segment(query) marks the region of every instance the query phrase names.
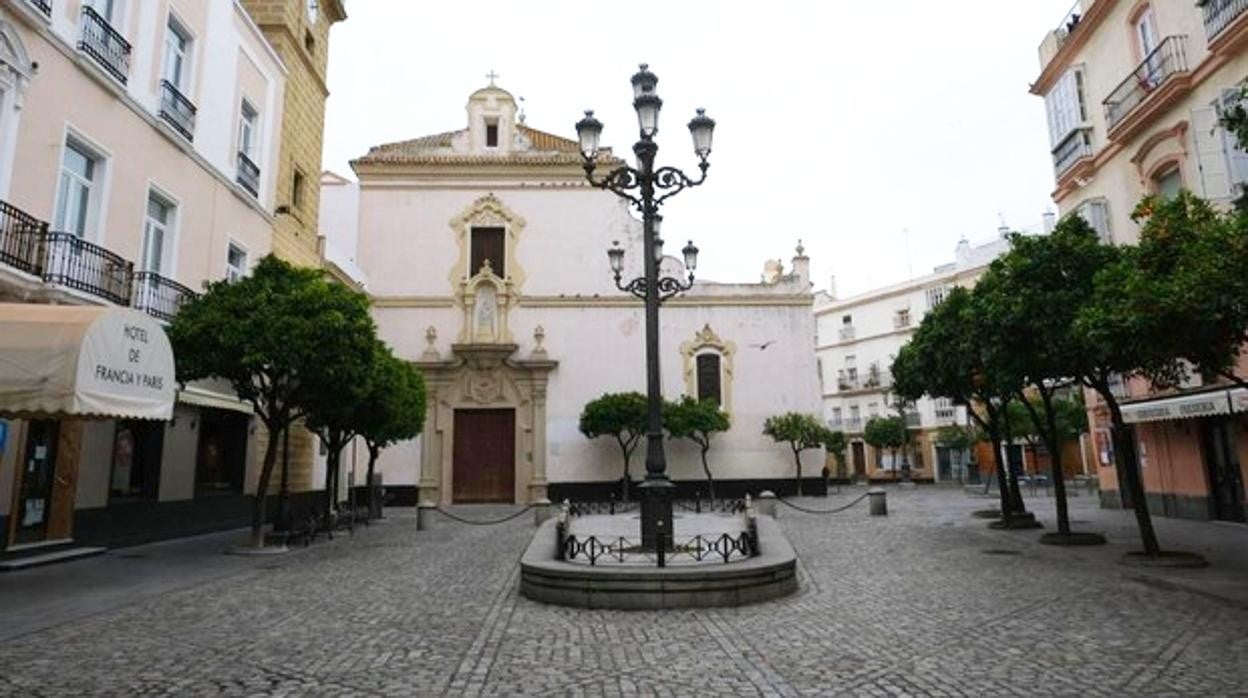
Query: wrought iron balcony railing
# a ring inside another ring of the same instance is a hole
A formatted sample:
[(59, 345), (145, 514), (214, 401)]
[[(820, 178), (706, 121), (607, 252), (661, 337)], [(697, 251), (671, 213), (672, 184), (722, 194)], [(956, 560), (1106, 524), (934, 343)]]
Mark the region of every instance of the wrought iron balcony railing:
[(1111, 130), (1144, 101), (1153, 92), (1175, 75), (1188, 70), (1185, 51), (1186, 36), (1168, 36), (1109, 95), (1104, 101), (1107, 125)]
[(846, 431), (853, 432), (861, 432), (863, 424), (861, 417), (851, 417), (844, 421)]
[(72, 233), (57, 231), (44, 234), (42, 274), (45, 281), (87, 293), (120, 305), (129, 305), (133, 276), (133, 263), (106, 249), (82, 239)]
[(1092, 128), (1083, 128), (1072, 131), (1052, 152), (1055, 172), (1059, 178), (1082, 158), (1092, 156), (1094, 152), (1092, 145)]
[(166, 322), (171, 322), (183, 304), (197, 297), (196, 293), (187, 287), (154, 272), (142, 271), (134, 274), (132, 304), (134, 308)]
[(103, 69), (124, 84), (127, 80), (131, 54), (131, 45), (99, 14), (91, 6), (84, 6), (82, 12), (82, 35), (78, 45), (79, 49), (97, 61)]
[(1059, 47), (1064, 44), (1077, 29), (1082, 19), (1082, 11), (1081, 2), (1077, 0), (1074, 5), (1063, 18), (1062, 22), (1053, 30)]
[(238, 159), (236, 181), (240, 185), (254, 197), (258, 197), (260, 169), (244, 152), (240, 151), (238, 154)]
[(1248, 9), (1248, 0), (1204, 0), (1198, 4), (1202, 5), (1207, 40), (1211, 41), (1227, 28), (1231, 23)]
[(952, 407), (937, 407), (934, 411), (937, 422), (942, 424), (951, 423), (956, 419), (956, 408)]
[(173, 128), (189, 141), (193, 141), (196, 112), (196, 107), (190, 100), (179, 91), (177, 87), (167, 80), (162, 80), (160, 85), (161, 89), (159, 115)]
[(50, 18), (52, 7), (51, 0), (28, 0), (30, 4), (34, 6), (38, 10), (46, 17)]
[(42, 275), (41, 252), (43, 240), (47, 232), (48, 224), (5, 202), (0, 201), (0, 262), (23, 272), (37, 276)]

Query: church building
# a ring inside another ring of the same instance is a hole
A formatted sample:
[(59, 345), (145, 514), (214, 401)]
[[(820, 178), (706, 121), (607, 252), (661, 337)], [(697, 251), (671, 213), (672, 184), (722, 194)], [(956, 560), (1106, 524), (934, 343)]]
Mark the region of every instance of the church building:
[[(464, 128), (377, 146), (351, 164), (359, 182), (326, 175), (322, 218), (355, 227), (356, 257), (382, 338), (423, 372), (428, 388), (428, 413), (422, 437), (384, 451), (380, 464), (386, 490), (436, 503), (511, 502), (609, 496), (622, 476), (622, 456), (613, 439), (588, 440), (577, 428), (583, 405), (605, 393), (645, 390), (644, 313), (641, 301), (615, 287), (606, 252), (617, 241), (625, 250), (625, 279), (641, 275), (642, 226), (620, 198), (587, 184), (577, 141), (528, 127), (511, 94), (492, 84), (469, 96)], [(709, 459), (720, 493), (789, 488), (796, 471), (791, 450), (761, 434), (766, 417), (788, 411), (820, 414), (809, 263), (799, 244), (788, 271), (772, 259), (757, 283), (697, 282), (693, 289), (666, 302), (661, 310), (661, 359), (664, 396), (669, 400), (688, 395), (716, 400), (730, 416), (732, 429), (713, 438)], [(669, 475), (690, 495), (705, 481), (697, 449), (688, 442), (667, 441)], [(665, 228), (673, 249), (683, 246), (698, 221), (670, 220)], [(826, 458), (821, 450), (804, 452), (803, 475), (817, 478)], [(702, 241), (707, 255), (732, 254), (709, 230)], [(662, 261), (663, 274), (684, 278), (683, 262), (670, 255)], [(633, 455), (632, 478), (644, 476), (644, 445)], [(608, 151), (598, 155), (603, 170), (621, 162)]]

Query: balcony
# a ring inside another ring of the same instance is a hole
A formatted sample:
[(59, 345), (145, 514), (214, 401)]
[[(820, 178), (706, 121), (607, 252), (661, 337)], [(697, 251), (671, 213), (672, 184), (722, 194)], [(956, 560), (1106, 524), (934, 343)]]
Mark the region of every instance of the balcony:
[(174, 281), (154, 272), (142, 271), (134, 274), (132, 304), (134, 308), (165, 322), (171, 322), (183, 304), (197, 297), (194, 291)]
[(82, 239), (71, 233), (58, 231), (47, 233), (45, 237), (42, 276), (45, 281), (87, 293), (120, 305), (129, 305), (133, 275), (133, 263), (102, 247)]
[(25, 273), (37, 276), (42, 275), (41, 254), (43, 240), (47, 233), (47, 224), (0, 200), (0, 262)]
[(1068, 39), (1075, 33), (1079, 26), (1083, 15), (1082, 1), (1076, 1), (1074, 5), (1063, 18), (1061, 22), (1053, 31), (1053, 35), (1055, 36), (1058, 48), (1065, 44)]
[(42, 14), (50, 20), (52, 8), (51, 0), (28, 0), (29, 3)]
[(956, 408), (952, 407), (938, 407), (934, 409), (935, 419), (938, 424), (952, 424), (956, 418)]
[(851, 417), (844, 421), (845, 431), (855, 433), (861, 432), (863, 425), (861, 417)]
[(1196, 4), (1202, 6), (1207, 40), (1211, 43), (1236, 19), (1248, 9), (1248, 0), (1204, 0)]
[(905, 411), (905, 423), (908, 428), (918, 428), (922, 425), (920, 413), (913, 411)]
[(1171, 36), (1163, 40), (1126, 79), (1115, 88), (1104, 101), (1104, 105), (1108, 130), (1112, 131), (1153, 94), (1159, 90), (1177, 75), (1187, 73), (1188, 69), (1185, 50), (1186, 36)]
[(77, 47), (92, 58), (107, 72), (123, 84), (127, 82), (131, 53), (131, 46), (109, 23), (90, 6), (85, 6), (82, 11), (82, 36)]
[(240, 151), (238, 154), (238, 162), (236, 178), (237, 183), (240, 185), (254, 197), (258, 197), (260, 170), (258, 166), (244, 153)]
[(1092, 145), (1092, 128), (1081, 128), (1073, 131), (1052, 151), (1055, 173), (1059, 179), (1078, 162), (1083, 158), (1092, 156), (1094, 152)]
[(846, 341), (855, 339), (856, 334), (855, 329), (852, 325), (841, 326), (838, 335), (840, 340)]
[(196, 108), (192, 102), (187, 98), (168, 80), (162, 80), (160, 84), (160, 101), (159, 116), (175, 130), (189, 141), (193, 141), (193, 135), (195, 124)]
[(830, 430), (837, 431), (841, 431), (843, 428), (845, 423), (843, 419), (837, 418), (834, 418), (827, 420), (827, 426)]

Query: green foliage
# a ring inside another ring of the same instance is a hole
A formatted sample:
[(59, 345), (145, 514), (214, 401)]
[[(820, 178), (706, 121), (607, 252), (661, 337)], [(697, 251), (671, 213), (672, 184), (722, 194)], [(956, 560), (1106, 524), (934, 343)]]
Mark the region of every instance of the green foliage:
[(711, 444), (711, 439), (717, 433), (728, 431), (730, 427), (729, 417), (716, 402), (709, 400), (700, 401), (686, 395), (679, 402), (669, 402), (664, 405), (663, 416), (664, 425), (672, 438), (683, 438), (691, 440), (699, 446), (702, 465), (707, 478), (711, 499), (715, 499), (713, 478), (707, 457)]
[(647, 428), (647, 397), (637, 392), (605, 394), (585, 405), (579, 419), (579, 430), (585, 436), (592, 439), (608, 435), (616, 440), (621, 449), (623, 457), (623, 465), (624, 497), (627, 498), (627, 490), (629, 478), (629, 468), (632, 454)]
[(790, 412), (769, 417), (764, 421), (763, 434), (772, 438), (774, 442), (787, 444), (793, 452), (796, 469), (796, 483), (798, 495), (802, 493), (802, 467), (800, 455), (802, 451), (822, 447), (828, 431), (814, 416), (802, 413)]
[(908, 438), (905, 420), (898, 416), (872, 418), (864, 425), (863, 440), (876, 449), (886, 449), (895, 452), (903, 447), (906, 443)]
[(847, 453), (849, 442), (844, 432), (831, 430), (824, 428), (822, 435), (823, 444), (826, 451), (834, 456), (836, 460), (838, 477), (843, 478), (846, 476), (846, 467)]
[(975, 436), (973, 432), (962, 426), (956, 425), (948, 425), (938, 428), (934, 441), (936, 445), (940, 447), (956, 450), (963, 450), (970, 447), (974, 443), (973, 438)]
[(393, 356), (389, 349), (379, 344), (375, 350), (368, 390), (358, 412), (357, 431), (369, 444), (370, 450), (383, 448), (399, 441), (415, 438), (423, 429), (426, 410), (426, 389), (421, 373), (409, 363)]
[[(367, 367), (376, 339), (366, 297), (325, 280), (319, 270), (295, 267), (270, 255), (261, 260), (251, 275), (235, 282), (220, 281), (209, 284), (205, 293), (182, 307), (167, 331), (177, 360), (178, 381), (184, 382), (211, 377), (227, 380), (241, 399), (249, 402), (270, 433), (258, 484), (259, 492), (267, 492), (276, 456), (279, 433), (297, 419), (325, 405), (334, 395), (356, 400), (367, 381)], [(252, 520), (253, 544), (262, 544), (265, 496), (257, 497)]]

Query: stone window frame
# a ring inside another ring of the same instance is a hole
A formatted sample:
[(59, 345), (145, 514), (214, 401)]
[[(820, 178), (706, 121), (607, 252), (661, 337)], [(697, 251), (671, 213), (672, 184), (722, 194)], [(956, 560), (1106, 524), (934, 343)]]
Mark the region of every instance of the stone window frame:
[(702, 329), (696, 332), (692, 340), (682, 343), (680, 347), (683, 361), (683, 375), (686, 395), (696, 398), (698, 394), (697, 385), (697, 356), (713, 352), (720, 357), (720, 382), (721, 402), (720, 408), (731, 417), (733, 410), (733, 385), (735, 373), (734, 359), (736, 351), (736, 342), (720, 338), (707, 322)]

